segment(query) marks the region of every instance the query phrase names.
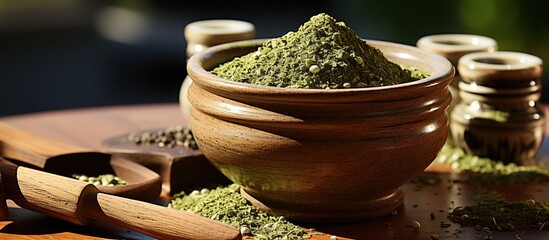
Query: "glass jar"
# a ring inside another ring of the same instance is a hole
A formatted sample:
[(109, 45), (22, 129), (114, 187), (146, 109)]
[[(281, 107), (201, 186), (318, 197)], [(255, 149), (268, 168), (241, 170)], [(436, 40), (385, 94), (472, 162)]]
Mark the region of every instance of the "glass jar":
[[(205, 20), (193, 22), (185, 26), (184, 34), (187, 44), (186, 53), (188, 58), (195, 54), (215, 45), (242, 40), (248, 40), (255, 37), (255, 26), (248, 22), (237, 20), (218, 19), (220, 20)], [(187, 76), (184, 80), (181, 87), (179, 96), (180, 108), (185, 116), (190, 116), (190, 111), (191, 105), (187, 97), (188, 89), (192, 83), (192, 79)]]
[[(432, 52), (447, 58), (452, 63), (455, 68), (457, 68), (458, 62), (461, 57), (467, 54), (477, 52), (492, 52), (497, 51), (498, 45), (494, 39), (484, 36), (468, 34), (436, 34), (422, 37), (417, 41), (416, 45), (418, 48)], [(452, 96), (452, 102), (447, 111), (450, 114), (455, 105), (461, 101), (458, 92), (458, 84), (461, 80), (459, 73), (457, 70), (454, 79), (449, 86), (449, 89)], [(453, 145), (450, 132), (447, 139), (447, 143)]]
[(544, 136), (545, 115), (542, 106), (539, 101), (542, 87), (541, 77), (543, 69), (543, 64), (541, 59), (535, 56), (523, 53), (513, 52), (480, 52), (465, 55), (458, 61), (458, 69), (461, 75), (461, 80), (458, 85), (461, 101), (456, 105), (451, 113), (451, 134), (454, 145), (473, 155), (490, 158), (507, 164), (512, 163), (519, 165), (534, 165), (534, 158), (540, 146)]

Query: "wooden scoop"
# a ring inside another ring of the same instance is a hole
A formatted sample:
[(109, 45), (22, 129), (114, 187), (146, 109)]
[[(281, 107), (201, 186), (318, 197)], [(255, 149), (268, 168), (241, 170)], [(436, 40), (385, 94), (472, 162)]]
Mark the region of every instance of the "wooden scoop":
[[(240, 239), (241, 235), (237, 229), (225, 224), (184, 211), (180, 211), (152, 204), (102, 193), (92, 184), (24, 167), (1, 165), (1, 183), (6, 197), (13, 200), (18, 206), (80, 225), (86, 225), (92, 220), (125, 228), (159, 239)], [(0, 199), (4, 204), (6, 199)]]
[[(145, 166), (159, 174), (162, 179), (162, 188), (164, 193), (172, 195), (183, 190), (193, 189), (206, 183), (214, 183), (223, 185), (227, 185), (231, 182), (213, 166), (205, 157), (200, 150), (181, 147), (182, 146), (170, 147), (160, 147), (154, 144), (137, 144), (128, 138), (128, 134), (108, 138), (102, 142), (102, 151), (126, 158), (139, 164)], [(150, 129), (133, 132), (137, 135), (141, 135), (144, 132), (156, 132), (162, 129)]]
[(113, 155), (97, 152), (93, 152), (86, 149), (65, 144), (41, 138), (26, 132), (22, 131), (0, 122), (0, 156), (20, 164), (23, 163), (43, 169), (48, 172), (69, 177), (73, 174), (84, 174), (88, 176), (97, 176), (103, 174), (113, 174), (125, 180), (127, 185), (105, 186), (97, 186), (100, 192), (134, 199), (145, 200), (153, 199), (158, 197), (161, 191), (161, 180), (158, 174), (143, 166), (120, 156)]

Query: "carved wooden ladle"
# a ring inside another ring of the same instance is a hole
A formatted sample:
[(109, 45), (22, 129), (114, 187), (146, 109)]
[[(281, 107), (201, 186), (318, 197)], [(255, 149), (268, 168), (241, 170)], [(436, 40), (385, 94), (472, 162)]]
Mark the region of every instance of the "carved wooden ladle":
[(97, 176), (103, 174), (113, 174), (125, 180), (127, 185), (103, 186), (97, 186), (100, 192), (135, 199), (144, 200), (148, 200), (156, 198), (160, 195), (161, 189), (161, 180), (158, 174), (151, 170), (141, 165), (127, 159), (119, 155), (113, 155), (94, 151), (42, 138), (15, 128), (0, 122), (0, 156), (18, 164), (42, 169), (47, 172), (69, 177), (74, 174), (83, 174), (89, 176)]

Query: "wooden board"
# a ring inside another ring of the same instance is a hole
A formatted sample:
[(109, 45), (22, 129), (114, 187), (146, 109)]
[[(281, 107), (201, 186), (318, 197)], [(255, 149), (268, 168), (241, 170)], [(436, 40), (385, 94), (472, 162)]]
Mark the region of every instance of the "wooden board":
[[(432, 233), (440, 234), (440, 239), (484, 239), (485, 233), (476, 231), (473, 227), (462, 228), (457, 224), (452, 224), (448, 227), (441, 228), (440, 222), (451, 223), (446, 217), (446, 212), (452, 208), (472, 204), (476, 195), (484, 189), (490, 189), (501, 193), (509, 200), (533, 199), (539, 201), (549, 201), (548, 184), (538, 184), (511, 186), (479, 186), (453, 181), (461, 178), (459, 174), (445, 173), (437, 173), (443, 178), (439, 185), (427, 186), (417, 191), (416, 185), (409, 183), (402, 188), (405, 194), (404, 205), (398, 210), (398, 214), (360, 223), (337, 225), (303, 225), (307, 228), (315, 228), (320, 231), (328, 233), (323, 239), (329, 239), (330, 235), (354, 239), (430, 239)], [(72, 110), (31, 114), (1, 118), (2, 121), (35, 134), (88, 148), (99, 149), (101, 141), (136, 130), (160, 128), (186, 123), (187, 119), (183, 117), (177, 104), (160, 104), (156, 105), (121, 106)], [(149, 237), (127, 230), (103, 225), (79, 226), (63, 222), (44, 215), (17, 208), (10, 202), (10, 215), (8, 220), (0, 222), (0, 239), (150, 239)], [(549, 239), (549, 231), (528, 230), (518, 235), (523, 239)], [(502, 232), (492, 231), (493, 239), (515, 239), (515, 232)], [(414, 220), (421, 222), (421, 228), (417, 231), (408, 226)], [(167, 205), (169, 198), (165, 196), (154, 201), (160, 205)], [(544, 144), (541, 154), (541, 159), (548, 152), (549, 145)], [(431, 169), (438, 170), (446, 168), (434, 165)], [(431, 220), (430, 213), (435, 214), (435, 220)]]

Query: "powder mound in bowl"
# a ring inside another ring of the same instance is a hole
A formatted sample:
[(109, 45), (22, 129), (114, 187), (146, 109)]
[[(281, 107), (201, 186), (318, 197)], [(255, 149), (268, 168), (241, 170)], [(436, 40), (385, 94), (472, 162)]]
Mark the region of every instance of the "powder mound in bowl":
[(338, 22), (332, 17), (323, 13), (312, 17), (308, 22), (300, 26), (297, 32), (290, 32), (281, 37), (266, 41), (258, 50), (232, 60), (213, 69), (212, 73), (226, 79), (258, 85), (288, 88), (333, 89), (372, 87), (392, 85), (425, 78), (426, 74), (418, 70), (403, 68), (387, 59), (380, 50), (369, 45), (352, 30), (342, 22)]

